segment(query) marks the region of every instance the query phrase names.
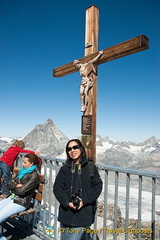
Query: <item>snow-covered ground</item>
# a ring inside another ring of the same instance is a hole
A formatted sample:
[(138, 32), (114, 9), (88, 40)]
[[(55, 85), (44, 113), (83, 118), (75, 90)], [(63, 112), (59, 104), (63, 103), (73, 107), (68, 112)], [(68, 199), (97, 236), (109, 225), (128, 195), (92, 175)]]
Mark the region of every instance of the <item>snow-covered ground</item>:
[[(149, 222), (151, 221), (152, 203), (152, 193), (148, 191), (142, 191), (142, 221)], [(138, 217), (138, 189), (134, 188), (130, 188), (129, 205), (129, 218), (137, 219)], [(119, 206), (123, 217), (125, 218), (126, 199), (126, 188), (124, 187), (119, 187), (118, 190), (118, 206)], [(109, 185), (108, 188), (108, 203), (114, 203), (115, 188), (113, 185)], [(156, 198), (155, 202), (155, 209), (156, 211), (160, 211), (160, 195), (156, 195), (155, 198)], [(101, 201), (103, 201), (103, 192), (99, 199)]]

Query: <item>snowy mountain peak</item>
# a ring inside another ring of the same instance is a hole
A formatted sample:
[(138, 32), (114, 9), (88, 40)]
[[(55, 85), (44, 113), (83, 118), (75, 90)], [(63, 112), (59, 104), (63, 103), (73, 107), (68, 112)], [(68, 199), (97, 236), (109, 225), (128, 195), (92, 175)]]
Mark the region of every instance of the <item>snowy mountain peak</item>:
[(54, 124), (51, 118), (48, 118), (45, 124), (46, 125), (54, 125)]
[(66, 142), (67, 144), (68, 139), (55, 125), (51, 119), (50, 118), (43, 124), (39, 124), (35, 126), (35, 128), (22, 140), (24, 141), (26, 145), (26, 149), (30, 149), (29, 148), (35, 151), (40, 151), (42, 155), (55, 157), (63, 152), (65, 148)]
[(148, 144), (152, 145), (156, 143), (159, 143), (160, 145), (160, 139), (158, 139), (154, 136), (151, 137), (147, 139), (147, 140), (142, 143), (146, 145)]

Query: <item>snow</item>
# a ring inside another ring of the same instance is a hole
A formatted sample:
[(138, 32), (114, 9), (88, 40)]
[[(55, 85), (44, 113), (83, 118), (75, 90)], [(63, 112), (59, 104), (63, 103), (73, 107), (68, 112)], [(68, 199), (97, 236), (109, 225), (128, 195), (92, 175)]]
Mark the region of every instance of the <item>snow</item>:
[(0, 141), (7, 141), (9, 144), (13, 139), (14, 138), (5, 137), (0, 137)]
[(96, 154), (101, 154), (105, 152), (106, 150), (111, 148), (112, 146), (113, 148), (113, 144), (111, 144), (108, 142), (103, 142), (103, 145), (101, 146), (97, 146), (96, 152), (98, 153)]
[[(143, 221), (147, 222), (151, 222), (152, 203), (152, 193), (148, 191), (144, 191), (143, 189), (142, 194), (142, 223)], [(138, 219), (138, 189), (134, 188), (130, 188), (129, 205), (129, 218)], [(119, 206), (123, 217), (125, 218), (126, 199), (126, 188), (124, 187), (120, 187), (119, 185), (118, 192), (118, 206)], [(108, 188), (108, 203), (114, 203), (115, 186), (109, 185)], [(160, 211), (160, 195), (156, 195), (155, 206), (156, 206), (155, 211)], [(103, 199), (103, 195), (101, 195), (101, 200)]]
[[(142, 222), (150, 222), (151, 224), (151, 217), (152, 197), (152, 193), (147, 191), (143, 191), (142, 194)], [(134, 188), (130, 188), (130, 192), (129, 213), (129, 219), (138, 219), (138, 189)], [(126, 198), (126, 188), (124, 187), (119, 187), (118, 190), (118, 205), (120, 208), (123, 217), (125, 218), (125, 212), (126, 202), (125, 204)], [(108, 187), (108, 203), (113, 203), (115, 190), (114, 186), (110, 185)], [(55, 209), (52, 205), (51, 208), (51, 226), (54, 226), (55, 214)], [(100, 230), (103, 226), (103, 221), (101, 217), (97, 217), (97, 228), (95, 229)], [(160, 211), (160, 196), (156, 195), (156, 211)], [(106, 225), (109, 229), (113, 229), (113, 222), (109, 220), (107, 220), (107, 224)], [(46, 219), (49, 219), (49, 209), (47, 208), (45, 209), (46, 213)], [(157, 223), (160, 222), (160, 219), (157, 214), (155, 219)], [(43, 215), (43, 211), (41, 211), (41, 218), (40, 223), (42, 224)], [(99, 199), (99, 201), (103, 201), (103, 193), (102, 193)], [(60, 238), (60, 231), (58, 230), (58, 232), (57, 240), (61, 239)], [(57, 224), (57, 228), (59, 229), (60, 225), (58, 221)], [(92, 225), (91, 228), (94, 229), (94, 225)], [(108, 239), (114, 239), (112, 238), (114, 237), (110, 238)], [(123, 238), (124, 237), (120, 238), (123, 239)]]
[(129, 148), (125, 147), (121, 147), (124, 149), (128, 151), (133, 154), (138, 154), (143, 152), (147, 153), (147, 154), (156, 149), (155, 147), (151, 147), (149, 144), (147, 148), (146, 145), (142, 147), (142, 146), (129, 145)]

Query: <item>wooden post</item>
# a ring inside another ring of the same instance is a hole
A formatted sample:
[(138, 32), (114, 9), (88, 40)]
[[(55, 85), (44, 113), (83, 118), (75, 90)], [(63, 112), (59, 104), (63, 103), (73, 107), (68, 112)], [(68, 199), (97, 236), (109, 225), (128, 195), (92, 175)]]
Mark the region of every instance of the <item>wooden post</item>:
[[(90, 6), (86, 11), (86, 19), (85, 38), (85, 56), (89, 55), (98, 51), (98, 40), (99, 20), (99, 11), (97, 7), (93, 6)], [(91, 124), (91, 139), (89, 139), (89, 141), (91, 140), (90, 146), (91, 147), (86, 149), (88, 157), (92, 157), (96, 162), (96, 120), (97, 100), (97, 81), (98, 79), (97, 74), (91, 74), (91, 78), (93, 79), (93, 86), (90, 91), (89, 94), (89, 102), (88, 107), (84, 114), (84, 115), (88, 115), (92, 116), (91, 119), (92, 123)], [(88, 72), (92, 71), (92, 66), (88, 66)], [(83, 134), (82, 136), (82, 143), (83, 141)], [(97, 71), (97, 66), (95, 66), (95, 67)], [(85, 137), (84, 140), (85, 142)]]

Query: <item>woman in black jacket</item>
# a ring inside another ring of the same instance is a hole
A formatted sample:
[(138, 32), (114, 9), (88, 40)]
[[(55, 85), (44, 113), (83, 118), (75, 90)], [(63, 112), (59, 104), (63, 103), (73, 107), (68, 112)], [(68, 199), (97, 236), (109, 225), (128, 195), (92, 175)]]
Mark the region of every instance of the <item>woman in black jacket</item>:
[(30, 207), (31, 201), (31, 199), (39, 183), (39, 177), (37, 171), (38, 170), (40, 170), (42, 163), (42, 159), (33, 153), (29, 153), (24, 156), (23, 161), (23, 166), (20, 171), (18, 175), (18, 176), (11, 180), (8, 184), (8, 188), (11, 190), (12, 194), (7, 198), (1, 201), (0, 202), (0, 223), (1, 223), (10, 216), (18, 213), (25, 210), (25, 209)]
[(83, 235), (89, 227), (94, 221), (95, 212), (96, 206), (96, 200), (99, 196), (102, 190), (102, 182), (99, 174), (95, 165), (94, 166), (94, 173), (92, 177), (90, 175), (90, 170), (88, 164), (84, 147), (81, 142), (77, 139), (72, 139), (67, 143), (66, 148), (67, 159), (66, 163), (60, 170), (56, 178), (53, 189), (55, 196), (60, 203), (58, 220), (60, 221), (61, 225), (61, 240), (80, 240)]

